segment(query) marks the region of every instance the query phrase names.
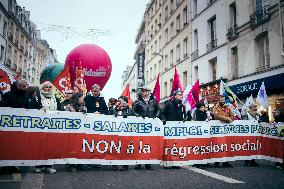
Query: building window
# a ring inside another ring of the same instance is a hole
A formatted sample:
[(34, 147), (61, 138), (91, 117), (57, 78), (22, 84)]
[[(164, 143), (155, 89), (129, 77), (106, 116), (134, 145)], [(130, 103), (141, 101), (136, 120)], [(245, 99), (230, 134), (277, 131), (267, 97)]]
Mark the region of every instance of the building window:
[(209, 42), (206, 47), (207, 47), (207, 52), (209, 52), (216, 48), (217, 46), (216, 31), (216, 15), (214, 16), (210, 19), (208, 21), (208, 26)]
[(231, 47), (231, 59), (232, 75), (233, 79), (238, 77), (238, 49), (237, 47), (233, 47), (232, 49)]
[(183, 22), (185, 26), (188, 22), (187, 8), (187, 5), (183, 10)]
[(180, 0), (176, 0), (176, 6), (177, 8), (180, 3)]
[(162, 22), (162, 16), (163, 15), (159, 14), (158, 26), (160, 29)]
[(170, 66), (173, 66), (173, 50), (171, 50), (170, 53)]
[(177, 63), (181, 62), (180, 61), (180, 44), (178, 44), (176, 48), (176, 55)]
[(157, 41), (156, 39), (154, 46), (154, 52), (152, 53), (156, 53), (157, 51)]
[(183, 88), (184, 90), (187, 86), (187, 71), (184, 71), (183, 74)]
[(171, 91), (173, 84), (173, 79), (170, 79), (170, 84), (169, 88)]
[(160, 35), (159, 37), (159, 52), (161, 50), (162, 46), (162, 39)]
[(155, 11), (159, 10), (158, 9), (158, 0), (156, 0), (155, 3)]
[(210, 41), (208, 42), (214, 41), (216, 38), (216, 16), (213, 16), (209, 21), (208, 19), (209, 29), (209, 33), (210, 39), (209, 37)]
[(168, 87), (167, 86), (167, 82), (164, 82), (164, 98), (168, 97), (167, 96)]
[(183, 41), (183, 53), (185, 59), (187, 57), (188, 47), (188, 38), (185, 38)]
[(166, 6), (165, 9), (165, 20), (169, 19), (168, 18), (168, 6)]
[(263, 0), (257, 0), (255, 1), (256, 3), (256, 10), (258, 10), (262, 9), (263, 5)]
[(152, 70), (153, 72), (152, 67), (150, 67), (150, 74), (149, 78), (150, 76), (149, 80), (152, 81), (153, 75), (153, 74)]
[(155, 23), (155, 33), (157, 33), (158, 29), (158, 22), (156, 18)]
[(152, 59), (153, 53), (153, 46), (151, 44), (150, 51), (150, 56)]
[(180, 15), (178, 15), (176, 19), (176, 32), (178, 33), (180, 30)]
[(217, 61), (217, 57), (214, 58), (210, 60), (209, 61), (210, 70), (211, 74), (210, 73), (212, 81), (215, 81), (217, 77), (216, 78), (216, 73)]
[(195, 66), (194, 69), (194, 82), (198, 80), (198, 66)]
[(258, 55), (258, 63), (257, 70), (261, 70), (270, 67), (270, 58), (269, 45), (269, 41), (268, 34), (269, 33), (265, 32), (261, 34), (256, 38), (257, 53)]
[(167, 44), (169, 42), (168, 29), (168, 27), (165, 31), (165, 43)]
[(197, 0), (193, 0), (192, 13), (194, 18), (197, 14)]
[(157, 67), (155, 63), (154, 67), (153, 78), (155, 78), (157, 74)]
[(0, 61), (4, 62), (2, 61), (4, 61), (4, 55), (5, 57), (4, 51), (5, 53), (4, 49), (5, 51), (5, 47), (1, 45), (0, 57)]
[(165, 70), (165, 72), (168, 68), (168, 55), (165, 55), (165, 66), (164, 64), (165, 68), (164, 66)]
[(172, 0), (170, 2), (170, 14), (172, 14), (174, 10), (174, 1)]
[(16, 69), (17, 69), (17, 67), (18, 55), (17, 51), (14, 51), (14, 57), (13, 68)]
[(149, 73), (147, 69), (146, 74), (146, 80), (148, 84), (149, 82)]
[(230, 4), (229, 8), (230, 7), (229, 11), (230, 9), (230, 22), (231, 26), (233, 26), (237, 25), (237, 23), (236, 18), (237, 20), (236, 15), (236, 2), (232, 2), (234, 3)]
[(174, 25), (173, 21), (170, 25), (170, 37), (173, 38), (174, 34)]
[(193, 48), (194, 46), (194, 51), (198, 50), (198, 31), (196, 28), (194, 31), (194, 43)]
[(7, 35), (7, 23), (8, 22), (4, 21), (3, 30), (3, 37), (5, 38)]
[(158, 64), (159, 66), (158, 67), (158, 71), (162, 71), (162, 64), (160, 59)]

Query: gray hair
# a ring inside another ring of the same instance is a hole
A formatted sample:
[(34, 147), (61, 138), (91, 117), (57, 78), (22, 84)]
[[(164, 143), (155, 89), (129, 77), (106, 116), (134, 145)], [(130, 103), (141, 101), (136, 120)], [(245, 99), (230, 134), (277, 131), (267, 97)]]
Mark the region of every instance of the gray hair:
[(22, 78), (16, 81), (16, 85), (23, 84), (28, 84), (28, 81), (26, 79)]

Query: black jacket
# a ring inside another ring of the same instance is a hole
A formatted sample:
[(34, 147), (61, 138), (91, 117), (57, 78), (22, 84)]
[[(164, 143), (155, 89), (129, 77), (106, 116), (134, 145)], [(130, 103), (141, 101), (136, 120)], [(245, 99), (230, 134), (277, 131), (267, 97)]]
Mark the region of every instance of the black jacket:
[(128, 107), (124, 109), (120, 110), (119, 109), (115, 107), (116, 108), (111, 108), (109, 112), (110, 115), (114, 115), (115, 117), (119, 116), (123, 116), (125, 118), (128, 116), (138, 116), (140, 115), (136, 113), (133, 109)]
[(26, 91), (21, 90), (17, 89), (16, 85), (14, 82), (11, 86), (11, 91), (9, 91), (4, 94), (0, 103), (0, 106), (3, 107), (21, 108), (24, 108), (27, 100), (26, 95)]
[(42, 107), (41, 99), (40, 95), (36, 96), (28, 95), (26, 95), (26, 99), (27, 99), (25, 104), (25, 108), (28, 109), (41, 109)]
[(195, 113), (196, 115), (196, 121), (206, 121), (207, 117), (207, 115), (206, 111), (202, 111), (198, 109), (197, 109)]
[(181, 102), (179, 102), (175, 99), (166, 103), (166, 104), (162, 111), (162, 120), (165, 121), (183, 121), (186, 116), (185, 109), (185, 108)]
[(65, 111), (67, 105), (70, 104), (71, 104), (71, 100), (69, 99), (65, 99), (64, 101), (60, 103), (60, 111)]
[(158, 103), (155, 98), (150, 98), (147, 104), (140, 95), (137, 100), (133, 102), (132, 106), (134, 111), (142, 117), (146, 117), (153, 118), (159, 117), (160, 111), (160, 109)]
[(261, 115), (259, 119), (259, 122), (264, 122), (269, 123), (269, 117), (267, 113), (262, 115)]
[(107, 106), (103, 97), (96, 97), (89, 95), (88, 95), (84, 98), (86, 109), (87, 107), (87, 113), (90, 113), (99, 112), (99, 113), (107, 115), (108, 114), (108, 110)]

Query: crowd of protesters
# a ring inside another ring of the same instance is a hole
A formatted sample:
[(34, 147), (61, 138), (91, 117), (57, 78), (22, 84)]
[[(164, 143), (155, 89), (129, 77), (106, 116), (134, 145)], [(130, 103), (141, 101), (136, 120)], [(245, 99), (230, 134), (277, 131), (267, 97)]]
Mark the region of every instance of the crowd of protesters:
[[(61, 103), (55, 95), (53, 90), (53, 86), (51, 82), (47, 81), (38, 86), (28, 86), (28, 82), (24, 79), (20, 79), (12, 84), (11, 91), (1, 95), (0, 107), (24, 108), (29, 109), (37, 109), (47, 111), (64, 111), (88, 113), (101, 114), (119, 116), (126, 118), (129, 116), (135, 116), (145, 118), (160, 118), (164, 125), (168, 121), (202, 121), (219, 120), (225, 123), (230, 123), (237, 118), (233, 113), (230, 108), (225, 102), (225, 97), (220, 95), (219, 102), (210, 110), (208, 103), (202, 102), (197, 103), (195, 112), (187, 111), (182, 102), (183, 96), (182, 92), (178, 89), (172, 94), (171, 99), (166, 102), (164, 106), (160, 107), (154, 96), (148, 88), (140, 88), (136, 99), (130, 108), (128, 104), (128, 98), (124, 96), (120, 96), (118, 99), (114, 98), (110, 98), (107, 105), (105, 99), (101, 95), (101, 89), (98, 84), (94, 84), (89, 94), (85, 96), (80, 92), (75, 92), (71, 90), (66, 91), (65, 100)], [(269, 123), (269, 117), (266, 111), (262, 110), (258, 114), (256, 105), (254, 102), (242, 112), (242, 120), (255, 120), (261, 122), (265, 122)], [(50, 173), (55, 173), (56, 171), (53, 166), (47, 165), (35, 166), (35, 172), (39, 173), (43, 171)], [(273, 112), (275, 122), (284, 122), (283, 111), (278, 110)], [(69, 171), (74, 171), (83, 169), (82, 165), (67, 164), (65, 168)], [(128, 170), (128, 165), (121, 166), (110, 166), (114, 170)], [(249, 160), (245, 161), (245, 166), (258, 166), (255, 160)], [(14, 171), (16, 167), (2, 167), (1, 170), (5, 170)], [(145, 164), (145, 169), (150, 170), (154, 169), (150, 164)], [(232, 165), (228, 162), (223, 162), (223, 167), (232, 167)], [(204, 165), (198, 164), (197, 167), (202, 168), (207, 168), (209, 164)], [(283, 164), (276, 163), (277, 168), (283, 168)], [(142, 165), (138, 164), (135, 169), (143, 169)], [(212, 166), (219, 167), (219, 163), (217, 162)], [(180, 167), (173, 166), (172, 168), (178, 168)]]

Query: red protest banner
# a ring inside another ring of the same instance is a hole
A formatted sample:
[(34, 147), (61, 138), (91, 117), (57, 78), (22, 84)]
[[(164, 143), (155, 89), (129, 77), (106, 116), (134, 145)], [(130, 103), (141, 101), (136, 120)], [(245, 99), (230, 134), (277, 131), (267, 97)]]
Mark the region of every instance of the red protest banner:
[[(277, 128), (269, 124), (241, 120), (235, 121), (229, 124), (224, 124), (218, 121), (202, 122), (168, 122), (164, 125), (157, 119), (130, 117), (126, 118), (102, 115), (86, 114), (81, 113), (33, 110), (29, 110), (14, 108), (0, 108), (0, 166), (29, 166), (47, 164), (102, 164), (107, 165), (158, 164), (163, 164), (167, 166), (176, 166), (239, 160), (262, 159), (283, 162), (284, 146), (284, 140), (279, 135)], [(277, 126), (282, 128), (282, 124)]]

